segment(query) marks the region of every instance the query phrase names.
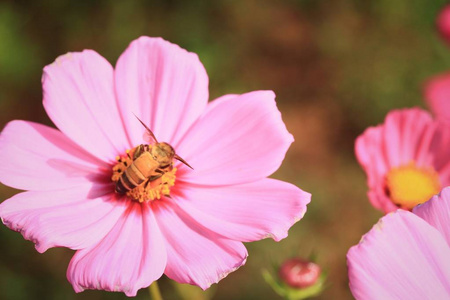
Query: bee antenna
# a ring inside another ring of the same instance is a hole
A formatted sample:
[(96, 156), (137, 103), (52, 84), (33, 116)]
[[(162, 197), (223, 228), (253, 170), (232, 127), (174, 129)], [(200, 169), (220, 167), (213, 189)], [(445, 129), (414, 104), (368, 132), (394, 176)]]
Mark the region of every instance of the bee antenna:
[(193, 169), (186, 161), (176, 154), (175, 153), (174, 158), (178, 160), (193, 170)]
[(136, 116), (137, 115), (133, 113), (133, 114), (146, 129), (150, 135), (155, 141), (157, 144), (158, 142), (158, 141), (153, 133), (143, 121)]

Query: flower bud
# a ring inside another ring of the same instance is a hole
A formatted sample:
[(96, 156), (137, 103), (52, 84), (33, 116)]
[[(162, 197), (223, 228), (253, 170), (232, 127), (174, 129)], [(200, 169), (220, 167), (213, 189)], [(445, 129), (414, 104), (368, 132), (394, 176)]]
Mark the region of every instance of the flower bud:
[(438, 31), (442, 38), (449, 44), (450, 44), (450, 4), (447, 5), (441, 10), (437, 18), (436, 23)]
[(319, 278), (321, 273), (321, 269), (317, 264), (298, 258), (291, 258), (284, 262), (279, 269), (279, 276), (283, 282), (284, 282), (289, 286), (295, 288), (304, 288), (309, 287), (315, 284)]

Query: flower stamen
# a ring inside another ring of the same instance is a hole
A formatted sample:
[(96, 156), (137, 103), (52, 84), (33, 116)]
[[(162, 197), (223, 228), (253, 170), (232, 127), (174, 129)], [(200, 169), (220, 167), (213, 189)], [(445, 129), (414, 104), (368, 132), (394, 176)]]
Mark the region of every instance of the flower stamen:
[(390, 197), (395, 204), (402, 208), (410, 210), (417, 205), (428, 201), (431, 197), (439, 192), (441, 188), (441, 185), (438, 173), (431, 167), (418, 167), (414, 162), (410, 162), (409, 164), (391, 169), (386, 176), (386, 185), (387, 191)]

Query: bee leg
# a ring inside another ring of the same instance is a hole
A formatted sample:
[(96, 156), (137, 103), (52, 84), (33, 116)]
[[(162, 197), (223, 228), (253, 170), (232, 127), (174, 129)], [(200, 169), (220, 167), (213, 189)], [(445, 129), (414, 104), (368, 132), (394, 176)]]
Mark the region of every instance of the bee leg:
[(155, 172), (155, 173), (159, 173), (158, 174), (150, 177), (149, 180), (150, 181), (151, 181), (155, 180), (159, 178), (163, 175), (164, 175), (165, 171), (164, 171), (160, 169), (156, 169)]
[(155, 172), (160, 173), (160, 177), (161, 176), (166, 172), (163, 170), (158, 168), (158, 169), (155, 170)]

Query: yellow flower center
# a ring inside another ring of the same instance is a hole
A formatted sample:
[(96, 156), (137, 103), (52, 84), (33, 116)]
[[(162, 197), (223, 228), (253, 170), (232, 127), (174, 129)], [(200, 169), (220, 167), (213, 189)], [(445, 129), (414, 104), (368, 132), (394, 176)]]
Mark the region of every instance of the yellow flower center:
[(417, 167), (414, 162), (409, 163), (409, 164), (394, 168), (389, 171), (386, 177), (386, 184), (391, 200), (397, 205), (402, 208), (410, 210), (417, 205), (427, 201), (441, 190), (441, 185), (438, 173), (431, 167)]
[[(134, 200), (141, 202), (159, 199), (163, 196), (170, 196), (170, 189), (175, 183), (176, 173), (177, 169), (170, 165), (170, 166), (163, 169), (163, 172), (157, 171), (160, 167), (155, 160), (152, 159), (150, 155), (142, 155), (137, 158), (134, 156), (137, 147), (126, 151), (126, 155), (116, 157), (117, 164), (113, 168), (113, 173), (111, 180), (116, 184), (116, 192), (125, 194)], [(147, 177), (143, 176), (143, 174), (151, 174)]]

